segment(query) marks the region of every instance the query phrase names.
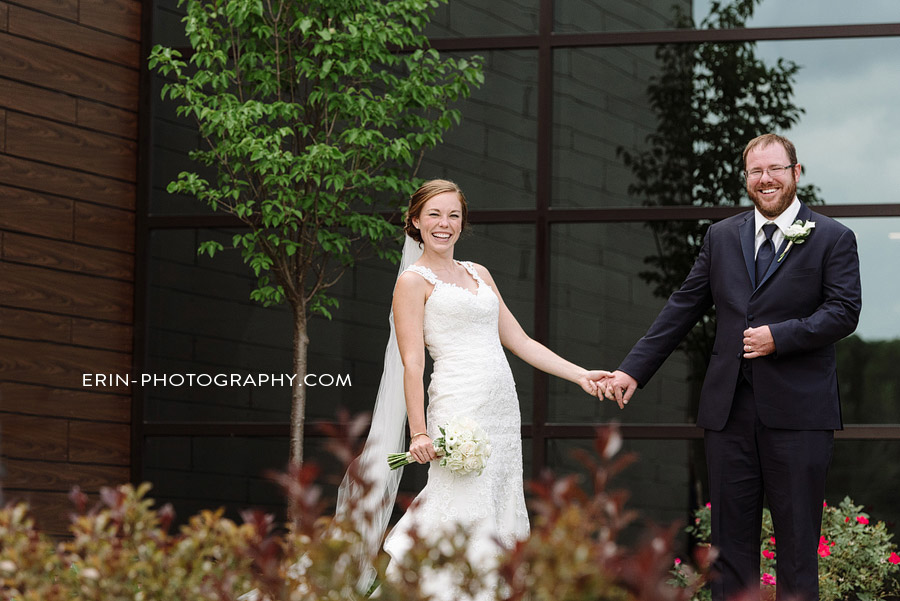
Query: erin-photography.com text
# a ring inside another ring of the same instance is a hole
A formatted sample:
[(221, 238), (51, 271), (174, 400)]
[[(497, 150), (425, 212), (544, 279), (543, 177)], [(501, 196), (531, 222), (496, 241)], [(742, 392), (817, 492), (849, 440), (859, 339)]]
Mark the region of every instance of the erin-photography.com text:
[(153, 387), (270, 387), (293, 386), (299, 380), (304, 387), (351, 387), (352, 383), (349, 374), (307, 374), (301, 381), (296, 373), (259, 373), (255, 374), (223, 373), (212, 374), (204, 373), (175, 373), (169, 374), (143, 373), (139, 374), (121, 373), (83, 373), (82, 378), (82, 386), (101, 388), (130, 386)]

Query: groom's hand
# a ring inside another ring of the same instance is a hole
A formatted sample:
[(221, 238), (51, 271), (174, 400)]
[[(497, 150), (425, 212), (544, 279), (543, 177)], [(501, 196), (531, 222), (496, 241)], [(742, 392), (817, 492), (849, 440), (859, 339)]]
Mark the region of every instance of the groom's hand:
[(768, 324), (760, 327), (746, 329), (743, 333), (743, 350), (745, 359), (752, 359), (763, 356), (769, 355), (775, 352), (775, 344)]
[[(638, 386), (637, 381), (627, 373), (617, 370), (611, 376), (603, 382), (604, 386), (603, 392), (608, 399), (616, 401), (621, 409), (627, 404)], [(601, 401), (604, 395), (598, 395)]]

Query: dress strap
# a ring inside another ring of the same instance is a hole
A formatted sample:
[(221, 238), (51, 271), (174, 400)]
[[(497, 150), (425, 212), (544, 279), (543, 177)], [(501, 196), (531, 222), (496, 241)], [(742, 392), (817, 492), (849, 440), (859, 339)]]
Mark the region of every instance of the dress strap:
[(437, 285), (439, 281), (433, 272), (428, 268), (423, 266), (417, 265), (411, 265), (404, 271), (410, 271), (414, 272), (418, 274), (426, 280), (433, 285)]
[(460, 263), (475, 280), (479, 285), (485, 284), (471, 261), (461, 261)]

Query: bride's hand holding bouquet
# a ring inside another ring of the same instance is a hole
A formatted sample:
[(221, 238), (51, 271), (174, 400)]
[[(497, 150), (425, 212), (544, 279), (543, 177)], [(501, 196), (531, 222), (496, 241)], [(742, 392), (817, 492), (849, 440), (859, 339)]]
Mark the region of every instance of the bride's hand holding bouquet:
[[(414, 436), (410, 452), (404, 453), (392, 453), (388, 455), (388, 463), (393, 470), (416, 461), (423, 463), (421, 457), (441, 458), (440, 465), (460, 474), (471, 473), (482, 474), (492, 450), (491, 445), (486, 432), (473, 419), (462, 417), (454, 420), (440, 428), (442, 436), (433, 441), (425, 435)], [(416, 444), (416, 439), (423, 439), (421, 443)], [(430, 446), (430, 454), (424, 447)]]

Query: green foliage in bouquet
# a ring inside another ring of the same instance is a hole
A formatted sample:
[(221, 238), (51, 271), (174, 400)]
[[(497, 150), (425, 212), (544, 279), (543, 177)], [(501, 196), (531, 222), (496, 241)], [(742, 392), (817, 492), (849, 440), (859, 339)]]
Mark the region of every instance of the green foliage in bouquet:
[[(174, 600), (257, 601), (361, 601), (368, 596), (358, 588), (365, 562), (360, 562), (361, 538), (348, 518), (334, 516), (318, 484), (319, 470), (311, 462), (274, 476), (287, 495), (292, 522), (277, 529), (271, 516), (253, 510), (242, 512), (242, 525), (225, 518), (222, 511), (204, 511), (170, 534), (173, 512), (168, 505), (156, 510), (147, 495), (149, 484), (102, 490), (98, 504), (89, 509), (88, 498), (77, 490), (71, 494), (77, 510), (71, 515), (71, 538), (56, 542), (39, 532), (25, 504), (11, 504), (0, 511), (0, 599), (20, 601), (170, 601)], [(427, 601), (425, 587), (431, 577), (438, 574), (470, 597), (485, 593), (499, 601), (688, 601), (703, 579), (697, 576), (686, 589), (666, 584), (675, 530), (652, 530), (643, 544), (629, 548), (618, 541), (620, 531), (636, 517), (624, 507), (627, 493), (607, 490), (608, 480), (632, 460), (629, 456), (615, 457), (622, 440), (615, 427), (598, 431), (595, 457), (583, 453), (582, 459), (593, 479), (591, 493), (580, 488), (574, 476), (554, 479), (547, 473), (534, 486), (534, 522), (531, 536), (497, 558), (494, 569), (470, 562), (469, 535), (461, 528), (434, 541), (433, 533), (412, 533), (412, 547), (388, 579), (386, 555), (375, 558), (380, 598), (393, 601)], [(366, 423), (358, 417), (328, 431), (331, 449), (347, 465), (359, 450), (359, 437)], [(361, 486), (370, 486), (358, 473)]]
[[(900, 556), (884, 523), (880, 521), (872, 523), (870, 515), (846, 496), (837, 507), (824, 503), (821, 535), (818, 548), (820, 601), (842, 601), (848, 599), (863, 601), (875, 601), (900, 594)], [(760, 549), (761, 557), (761, 583), (764, 589), (773, 589), (777, 581), (777, 543), (769, 510), (764, 508)], [(693, 523), (686, 530), (702, 544), (708, 545), (710, 540), (711, 508), (709, 504), (695, 511)], [(674, 585), (682, 585), (689, 582), (690, 570), (684, 563), (677, 560), (672, 572)], [(708, 590), (701, 590), (694, 599), (704, 601), (710, 598)]]

